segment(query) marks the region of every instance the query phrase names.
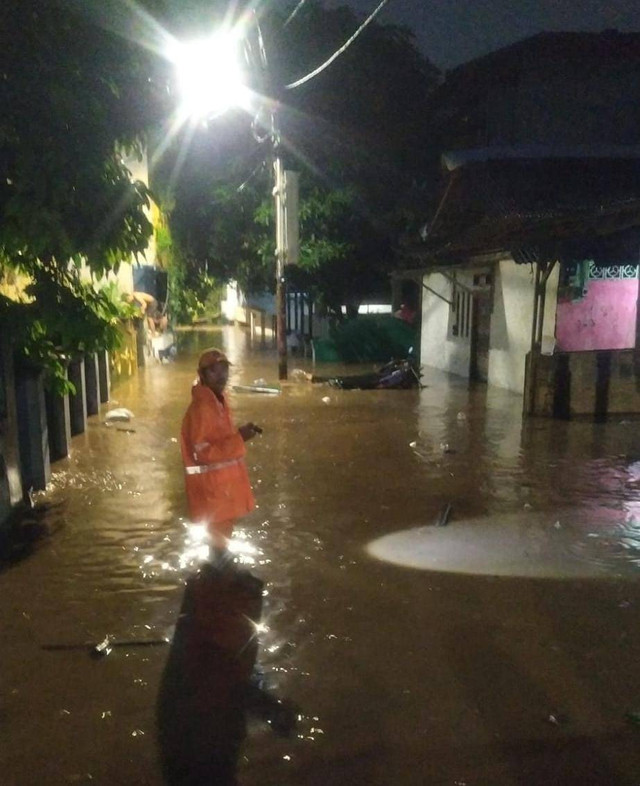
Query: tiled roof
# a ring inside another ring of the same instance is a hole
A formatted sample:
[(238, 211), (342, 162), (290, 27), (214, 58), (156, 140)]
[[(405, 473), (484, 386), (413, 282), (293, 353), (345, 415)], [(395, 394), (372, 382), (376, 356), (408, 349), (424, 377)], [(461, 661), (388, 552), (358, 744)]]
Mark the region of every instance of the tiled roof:
[(440, 205), (428, 228), (425, 241), (419, 254), (430, 257), (445, 257), (507, 251), (529, 243), (548, 243), (589, 236), (605, 235), (640, 224), (640, 159), (617, 159), (501, 160), (467, 164), (450, 173)]

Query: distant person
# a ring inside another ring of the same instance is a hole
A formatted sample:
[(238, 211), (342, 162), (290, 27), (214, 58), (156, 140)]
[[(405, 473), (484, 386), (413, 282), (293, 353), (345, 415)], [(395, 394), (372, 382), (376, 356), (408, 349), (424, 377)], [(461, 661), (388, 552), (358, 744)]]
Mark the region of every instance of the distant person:
[(209, 349), (201, 355), (198, 365), (198, 381), (191, 390), (192, 400), (183, 419), (181, 431), (181, 449), (185, 472), (186, 491), (191, 521), (205, 524), (211, 540), (213, 562), (224, 554), (228, 541), (232, 536), (235, 520), (253, 510), (255, 504), (245, 462), (245, 443), (262, 431), (251, 422), (236, 428), (233, 423), (231, 412), (224, 391), (228, 380), (230, 361), (220, 349)]
[(395, 317), (404, 321), (410, 325), (414, 324), (417, 314), (416, 310), (407, 304), (403, 303), (398, 310), (394, 313), (394, 317)]
[(127, 302), (135, 304), (139, 307), (141, 315), (145, 317), (149, 331), (154, 336), (165, 331), (168, 325), (167, 315), (163, 315), (156, 298), (148, 293), (140, 291), (135, 291), (125, 296)]

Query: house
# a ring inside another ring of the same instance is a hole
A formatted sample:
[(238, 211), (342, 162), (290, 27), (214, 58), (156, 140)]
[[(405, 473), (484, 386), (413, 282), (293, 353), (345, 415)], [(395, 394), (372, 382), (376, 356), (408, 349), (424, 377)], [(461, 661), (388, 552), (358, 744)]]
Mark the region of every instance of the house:
[(524, 394), (524, 412), (565, 417), (581, 414), (600, 415), (615, 412), (640, 412), (639, 312), (640, 230), (640, 34), (603, 33), (542, 33), (461, 66), (449, 73), (437, 96), (434, 110), (442, 154), (442, 194), (419, 243), (409, 249), (413, 260), (401, 274), (422, 284), (421, 363)]

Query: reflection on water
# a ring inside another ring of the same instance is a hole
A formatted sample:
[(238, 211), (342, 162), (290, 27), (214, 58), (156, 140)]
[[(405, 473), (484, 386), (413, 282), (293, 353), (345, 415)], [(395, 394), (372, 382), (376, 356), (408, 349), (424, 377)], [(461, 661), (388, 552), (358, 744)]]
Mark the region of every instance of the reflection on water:
[(160, 684), (157, 712), (158, 733), (165, 781), (171, 786), (199, 786), (203, 784), (236, 785), (236, 774), (241, 748), (246, 735), (246, 717), (250, 714), (266, 722), (280, 736), (289, 737), (295, 729), (299, 713), (295, 706), (281, 700), (264, 688), (262, 674), (256, 670), (259, 636), (267, 629), (262, 620), (263, 584), (259, 579), (235, 565), (228, 556), (223, 564), (213, 567), (206, 562), (188, 578), (171, 648)]

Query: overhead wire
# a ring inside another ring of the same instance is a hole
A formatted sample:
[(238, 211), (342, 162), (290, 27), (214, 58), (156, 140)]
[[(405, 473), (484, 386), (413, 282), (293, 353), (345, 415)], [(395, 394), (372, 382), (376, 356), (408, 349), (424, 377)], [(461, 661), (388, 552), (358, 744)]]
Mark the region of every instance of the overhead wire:
[(306, 2), (306, 0), (299, 0), (297, 5), (284, 23), (283, 27), (287, 27), (288, 25), (293, 19)]
[(320, 66), (305, 76), (289, 84), (285, 85), (285, 89), (294, 89), (306, 83), (318, 75), (330, 65), (342, 54), (343, 54), (362, 32), (373, 20), (387, 3), (390, 0), (382, 0), (376, 8), (347, 41)]
[(236, 192), (239, 193), (243, 191), (249, 183), (255, 176), (260, 169), (264, 167), (265, 163), (264, 160), (261, 159), (252, 171), (244, 181), (236, 188)]

